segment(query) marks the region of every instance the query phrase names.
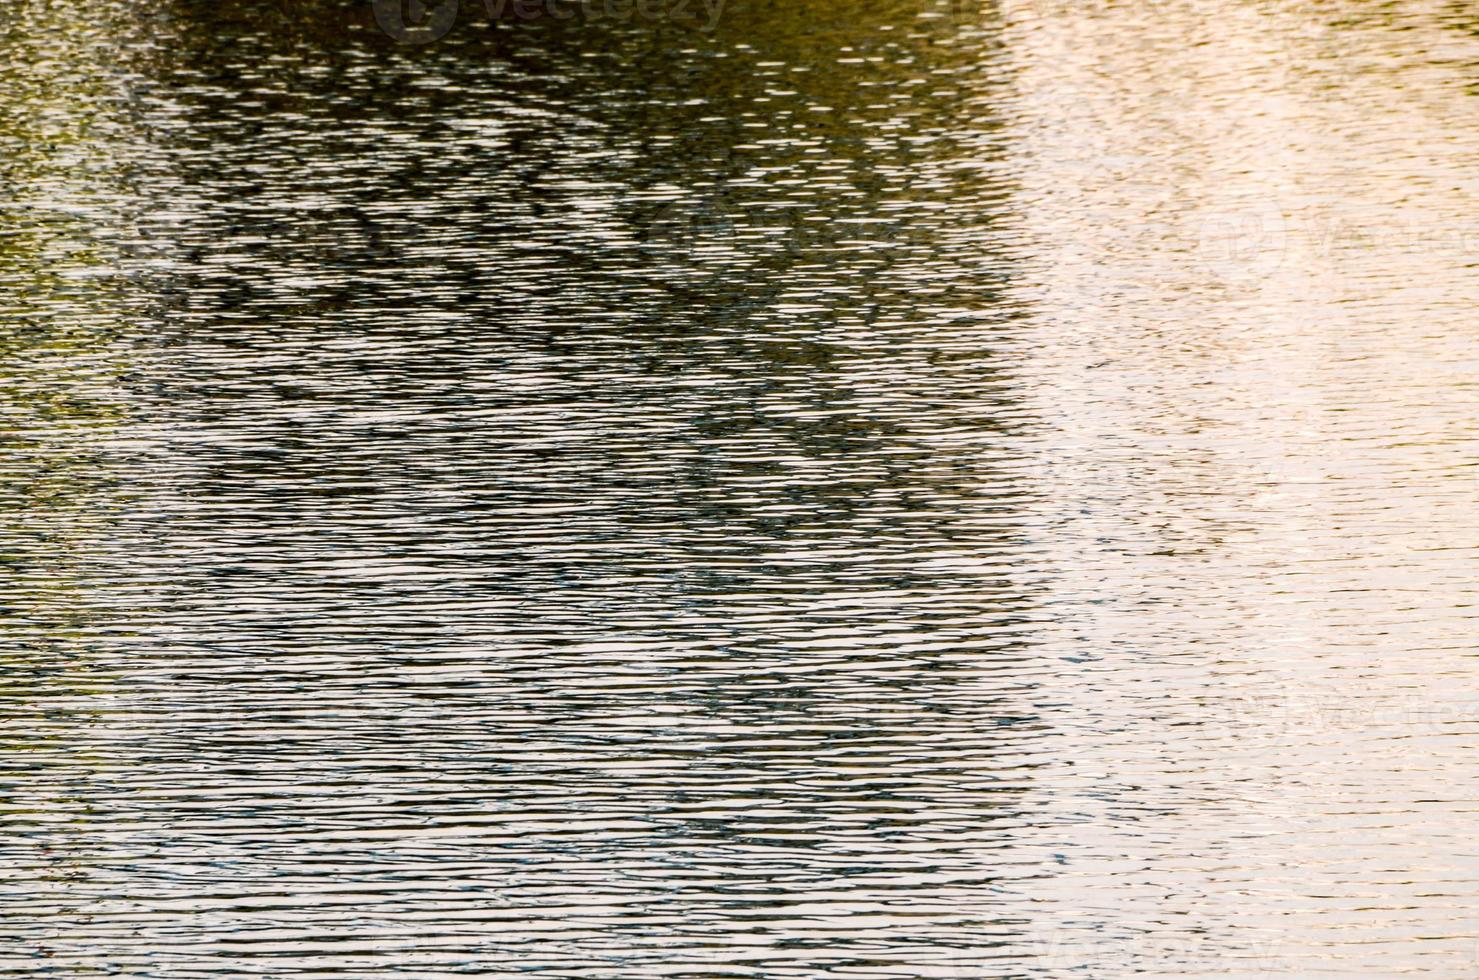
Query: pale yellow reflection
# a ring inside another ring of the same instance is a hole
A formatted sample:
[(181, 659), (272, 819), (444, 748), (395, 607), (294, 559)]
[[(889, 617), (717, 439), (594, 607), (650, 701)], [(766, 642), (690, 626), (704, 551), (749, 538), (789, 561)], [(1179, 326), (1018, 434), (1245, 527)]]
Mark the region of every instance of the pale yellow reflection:
[[(1476, 102), (1464, 89), (1478, 46), (1442, 5), (1169, 2), (1005, 4), (1013, 76), (1021, 246), (1041, 339), (1022, 367), (1049, 424), (1035, 461), (1050, 504), (1042, 515), (1059, 587), (1049, 614), (1056, 647), (1093, 654), (1070, 694), (1082, 732), (1067, 778), (1079, 789), (1050, 803), (1086, 821), (1067, 833), (1066, 866), (1042, 881), (1042, 932), (1063, 947), (1105, 946), (1104, 969), (1303, 972), (1324, 963), (1385, 973), (1431, 964), (1456, 976), (1473, 960), (1479, 917), (1471, 898), (1479, 864), (1467, 845), (1479, 720), (1475, 683), (1476, 376), (1479, 263)], [(1188, 927), (1206, 930), (1206, 943), (1187, 940)]]

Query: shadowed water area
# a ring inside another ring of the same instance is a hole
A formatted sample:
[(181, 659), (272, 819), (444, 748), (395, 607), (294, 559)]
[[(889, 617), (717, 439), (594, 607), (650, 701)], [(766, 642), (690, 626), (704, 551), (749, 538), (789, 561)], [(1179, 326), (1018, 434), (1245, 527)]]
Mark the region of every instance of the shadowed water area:
[(1468, 3), (1238, 0), (730, 1), (712, 27), (663, 15), (492, 22), (474, 2), (435, 43), (395, 44), (364, 5), (40, 1), (0, 15), (0, 976), (750, 978), (1479, 975), (1479, 370), (1479, 15)]

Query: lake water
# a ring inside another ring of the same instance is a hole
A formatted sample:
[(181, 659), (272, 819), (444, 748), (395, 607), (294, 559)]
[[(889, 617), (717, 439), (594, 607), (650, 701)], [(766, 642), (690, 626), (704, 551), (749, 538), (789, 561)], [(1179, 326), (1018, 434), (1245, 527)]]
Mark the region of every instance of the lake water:
[(730, 0), (709, 25), (666, 4), (492, 23), (476, 2), (391, 41), (367, 5), (37, 0), (0, 13), (0, 512), (0, 976), (157, 978), (899, 978), (1479, 975), (1479, 15), (1465, 2), (978, 0)]

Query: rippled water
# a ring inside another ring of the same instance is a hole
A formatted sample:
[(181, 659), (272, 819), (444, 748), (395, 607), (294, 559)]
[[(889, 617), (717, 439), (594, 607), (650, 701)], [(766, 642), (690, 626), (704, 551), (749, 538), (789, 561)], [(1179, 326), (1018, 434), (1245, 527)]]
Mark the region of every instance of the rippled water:
[(1479, 17), (1466, 2), (1092, 0), (731, 2), (711, 32), (661, 16), (491, 22), (469, 2), (441, 41), (396, 45), (363, 6), (41, 1), (0, 18), (0, 343), (3, 347), (0, 975), (78, 977), (930, 977), (1479, 975), (1479, 668), (1475, 650), (1479, 495)]

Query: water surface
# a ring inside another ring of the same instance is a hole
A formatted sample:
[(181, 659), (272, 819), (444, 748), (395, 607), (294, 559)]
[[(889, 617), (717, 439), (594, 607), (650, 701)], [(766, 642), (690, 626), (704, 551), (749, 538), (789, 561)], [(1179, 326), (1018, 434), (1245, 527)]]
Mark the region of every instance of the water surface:
[(0, 975), (79, 977), (666, 977), (1473, 976), (1479, 969), (1479, 694), (1475, 693), (1479, 247), (1479, 23), (1464, 4), (1207, 0), (730, 4), (714, 28), (644, 18), (490, 23), (470, 4), (435, 44), (396, 45), (364, 9), (175, 1), (159, 5), (31, 3), (0, 20), (0, 348), (3, 352)]

